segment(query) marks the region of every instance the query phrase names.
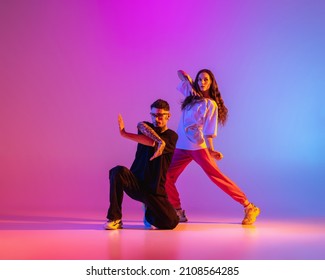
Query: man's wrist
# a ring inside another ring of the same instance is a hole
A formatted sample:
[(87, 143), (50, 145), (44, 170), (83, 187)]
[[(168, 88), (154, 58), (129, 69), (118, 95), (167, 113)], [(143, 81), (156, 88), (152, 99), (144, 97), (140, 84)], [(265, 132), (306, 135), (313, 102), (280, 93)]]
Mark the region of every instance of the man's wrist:
[(120, 130), (120, 134), (123, 136), (125, 136), (127, 134), (125, 130), (125, 128), (124, 128)]

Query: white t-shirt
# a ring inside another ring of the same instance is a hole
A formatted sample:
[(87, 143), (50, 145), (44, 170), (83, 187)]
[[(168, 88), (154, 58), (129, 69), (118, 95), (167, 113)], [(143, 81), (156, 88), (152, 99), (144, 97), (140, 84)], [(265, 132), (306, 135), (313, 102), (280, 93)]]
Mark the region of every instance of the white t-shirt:
[[(176, 148), (180, 149), (191, 150), (195, 150), (207, 148), (204, 136), (216, 137), (217, 133), (218, 109), (217, 105), (215, 101), (208, 98), (204, 98), (204, 99), (196, 103), (192, 106), (187, 106), (182, 112), (181, 118), (177, 129), (178, 137)], [(192, 87), (189, 81), (181, 81), (177, 88), (185, 97), (195, 94), (195, 92)]]

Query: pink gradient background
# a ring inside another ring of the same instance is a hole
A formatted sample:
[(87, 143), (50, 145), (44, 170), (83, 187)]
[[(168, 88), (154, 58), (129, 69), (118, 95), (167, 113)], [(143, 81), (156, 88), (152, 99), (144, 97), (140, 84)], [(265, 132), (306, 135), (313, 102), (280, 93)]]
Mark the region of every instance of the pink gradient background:
[[(178, 1), (76, 1), (13, 1), (0, 1), (0, 214), (52, 213), (78, 215), (93, 213), (104, 219), (108, 205), (108, 170), (118, 164), (130, 166), (134, 157), (136, 144), (120, 137), (117, 128), (117, 114), (121, 113), (125, 120), (127, 130), (136, 132), (136, 122), (149, 119), (149, 106), (157, 98), (164, 98), (171, 104), (172, 116), (169, 127), (176, 130), (180, 113), (181, 96), (176, 90), (178, 79), (175, 71), (183, 69), (193, 76), (202, 68), (209, 68), (215, 73), (222, 95), (230, 113), (228, 124), (220, 130), (214, 145), (225, 155), (219, 167), (244, 190), (250, 199), (261, 207), (265, 217), (299, 217), (324, 216), (325, 110), (325, 34), (324, 1), (200, 1), (196, 0)], [(188, 216), (198, 213), (213, 216), (242, 216), (241, 207), (212, 184), (197, 165), (191, 164), (177, 182)], [(142, 213), (139, 204), (125, 198), (124, 213)]]

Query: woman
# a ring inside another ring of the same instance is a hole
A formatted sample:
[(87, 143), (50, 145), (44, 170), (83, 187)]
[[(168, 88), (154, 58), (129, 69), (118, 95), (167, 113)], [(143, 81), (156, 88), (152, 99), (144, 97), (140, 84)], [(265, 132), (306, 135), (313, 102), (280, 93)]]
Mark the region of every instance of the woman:
[(175, 183), (188, 164), (193, 160), (200, 165), (209, 178), (220, 188), (244, 207), (245, 216), (242, 222), (243, 225), (249, 225), (253, 224), (260, 212), (260, 209), (250, 202), (238, 186), (220, 171), (214, 159), (220, 160), (223, 156), (221, 153), (214, 150), (213, 139), (217, 134), (217, 123), (224, 125), (227, 119), (228, 111), (224, 104), (213, 73), (207, 69), (202, 69), (197, 73), (194, 83), (191, 77), (182, 70), (178, 71), (178, 75), (181, 80), (180, 84), (177, 88), (185, 97), (181, 107), (182, 111), (181, 119), (177, 131), (179, 137), (173, 157), (172, 161), (167, 173), (167, 178), (165, 186), (169, 200), (176, 210), (181, 222), (186, 222), (187, 218), (183, 209), (182, 211), (179, 194), (176, 188)]

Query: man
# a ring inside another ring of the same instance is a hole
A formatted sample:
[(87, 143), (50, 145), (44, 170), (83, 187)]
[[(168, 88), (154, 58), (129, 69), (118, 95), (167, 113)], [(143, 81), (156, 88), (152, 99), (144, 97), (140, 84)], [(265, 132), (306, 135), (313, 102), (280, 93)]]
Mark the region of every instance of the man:
[(107, 214), (108, 221), (105, 225), (105, 229), (119, 229), (123, 227), (121, 206), (123, 198), (123, 191), (130, 197), (135, 200), (142, 202), (145, 207), (145, 223), (152, 225), (159, 229), (172, 229), (177, 226), (179, 219), (173, 207), (168, 200), (164, 187), (167, 170), (171, 162), (172, 157), (178, 137), (176, 133), (172, 130), (168, 129), (167, 124), (170, 117), (170, 110), (169, 105), (165, 100), (157, 99), (151, 106), (151, 113), (152, 123), (146, 122), (140, 122), (138, 125), (138, 134), (126, 132), (121, 114), (118, 117), (118, 123), (121, 136), (134, 141), (138, 142), (138, 144), (135, 158), (130, 170), (123, 166), (117, 166), (111, 169), (109, 173), (110, 185), (110, 205)]

